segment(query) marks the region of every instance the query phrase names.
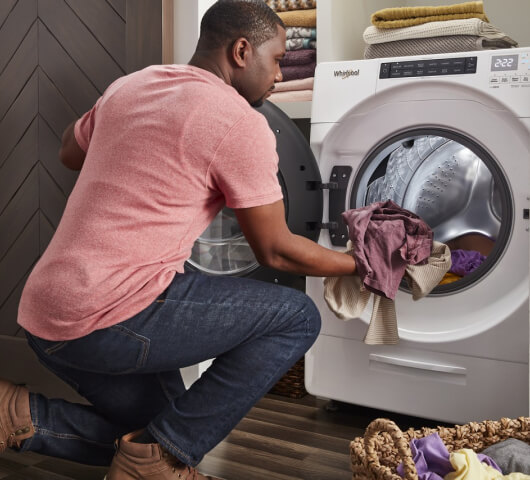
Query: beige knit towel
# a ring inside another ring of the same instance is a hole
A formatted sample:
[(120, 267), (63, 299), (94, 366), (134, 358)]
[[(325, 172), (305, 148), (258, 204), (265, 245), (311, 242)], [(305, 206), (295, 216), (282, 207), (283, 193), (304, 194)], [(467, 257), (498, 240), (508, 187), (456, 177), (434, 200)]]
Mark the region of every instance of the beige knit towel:
[(305, 10), (299, 10), (284, 12), (279, 12), (278, 15), (282, 20), (286, 27), (293, 27), (297, 26), (302, 27), (316, 27), (316, 9), (309, 9)]
[[(329, 277), (324, 279), (324, 298), (329, 307), (339, 319), (347, 320), (360, 317), (369, 301), (370, 297), (374, 297), (370, 323), (363, 342), (370, 345), (395, 344), (399, 342), (395, 302), (385, 297), (376, 295), (364, 288), (358, 275), (338, 277)], [(425, 296), (437, 286), (451, 266), (451, 254), (448, 246), (434, 240), (430, 256), (426, 265), (408, 265), (404, 277), (411, 289), (413, 300), (417, 300)], [(353, 255), (352, 242), (348, 242), (348, 254)]]
[(287, 91), (272, 93), (268, 100), (273, 103), (292, 102), (306, 102), (312, 100), (313, 92), (312, 88), (305, 90), (297, 90)]
[(275, 83), (275, 87), (273, 93), (273, 95), (279, 92), (291, 91), (308, 90), (312, 90), (314, 83), (314, 77), (307, 77), (307, 78), (291, 80), (289, 81)]
[(401, 28), (436, 21), (441, 21), (472, 18), (478, 18), (488, 23), (489, 20), (484, 12), (482, 1), (474, 1), (459, 4), (440, 6), (425, 6), (411, 7), (389, 8), (377, 11), (371, 16), (371, 23), (378, 28), (384, 29), (391, 28)]
[(364, 59), (436, 54), (460, 52), (467, 52), (481, 50), (507, 48), (513, 47), (515, 42), (507, 36), (501, 39), (489, 39), (477, 36), (465, 35), (456, 35), (452, 36), (404, 40), (368, 45), (367, 44), (364, 54)]
[(277, 12), (281, 12), (285, 11), (305, 9), (312, 9), (316, 8), (317, 0), (265, 0), (267, 5), (272, 9)]
[(460, 35), (467, 35), (478, 36), (489, 39), (501, 39), (507, 36), (506, 34), (493, 25), (476, 18), (469, 19), (459, 20), (437, 21), (409, 27), (390, 29), (380, 29), (374, 26), (370, 26), (365, 29), (363, 36), (365, 43), (370, 44), (376, 44), (404, 40), (445, 36)]

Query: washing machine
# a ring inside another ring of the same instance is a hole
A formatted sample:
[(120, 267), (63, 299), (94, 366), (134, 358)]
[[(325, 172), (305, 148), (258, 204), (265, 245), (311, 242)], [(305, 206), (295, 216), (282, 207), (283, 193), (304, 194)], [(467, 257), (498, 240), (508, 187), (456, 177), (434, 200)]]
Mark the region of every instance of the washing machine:
[(530, 48), (325, 63), (317, 65), (311, 117), (311, 146), (320, 171), (323, 206), (319, 244), (344, 252), (349, 233), (340, 216), (343, 211), (390, 199), (421, 216), (433, 230), (435, 239), (450, 245), (451, 249), (476, 253), (481, 259), (469, 270), (436, 287), (428, 296), (415, 302), (405, 284), (401, 285), (395, 299), (400, 341), (394, 345), (367, 345), (363, 341), (370, 319), (370, 307), (358, 318), (341, 320), (330, 311), (323, 297), (323, 278), (307, 278), (307, 291), (320, 309), (323, 324), (320, 336), (306, 355), (305, 382), (309, 393), (330, 399), (454, 423), (528, 415), (529, 299), (530, 115)]
[[(316, 241), (320, 231), (317, 220), (322, 217), (323, 203), (321, 192), (316, 188), (307, 188), (307, 185), (317, 185), (320, 180), (320, 174), (308, 140), (294, 122), (274, 103), (265, 100), (262, 106), (254, 108), (265, 117), (276, 138), (276, 147), (279, 159), (278, 179), (282, 189), (286, 215), (286, 221), (291, 232)], [(282, 272), (259, 265), (249, 245), (241, 231), (233, 210), (229, 208), (224, 208), (195, 242), (190, 259), (185, 264), (186, 270), (193, 270), (216, 276), (241, 276), (274, 283), (305, 291), (305, 277)]]

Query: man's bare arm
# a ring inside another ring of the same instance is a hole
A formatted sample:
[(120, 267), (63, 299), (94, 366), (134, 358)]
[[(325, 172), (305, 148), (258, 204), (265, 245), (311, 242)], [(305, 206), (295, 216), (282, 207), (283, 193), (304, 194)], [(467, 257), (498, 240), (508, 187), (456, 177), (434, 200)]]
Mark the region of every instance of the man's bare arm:
[(352, 256), (326, 248), (304, 237), (294, 234), (289, 230), (285, 220), (285, 214), (283, 200), (272, 204), (263, 206), (244, 209), (236, 209), (235, 211), (240, 227), (260, 264), (280, 270), (298, 274), (316, 276), (338, 276), (352, 274), (356, 271), (355, 261)]
[(61, 161), (67, 168), (78, 171), (82, 169), (86, 154), (77, 143), (74, 133), (74, 128), (75, 122), (72, 122), (65, 130), (62, 136), (62, 144), (59, 153), (59, 157)]

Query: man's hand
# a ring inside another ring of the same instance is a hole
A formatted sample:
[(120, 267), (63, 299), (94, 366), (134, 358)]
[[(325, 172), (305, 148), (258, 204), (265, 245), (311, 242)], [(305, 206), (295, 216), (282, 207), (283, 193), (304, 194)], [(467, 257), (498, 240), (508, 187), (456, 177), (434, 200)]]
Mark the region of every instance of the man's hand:
[(62, 144), (59, 153), (59, 157), (61, 161), (67, 168), (78, 171), (82, 169), (86, 154), (77, 143), (74, 133), (74, 129), (75, 121), (66, 128), (62, 136)]
[(285, 219), (285, 213), (283, 200), (267, 205), (243, 209), (235, 209), (235, 213), (242, 231), (260, 264), (276, 269), (298, 274), (316, 276), (338, 276), (352, 274), (356, 271), (355, 262), (352, 256), (326, 248), (304, 237), (292, 234), (288, 228)]

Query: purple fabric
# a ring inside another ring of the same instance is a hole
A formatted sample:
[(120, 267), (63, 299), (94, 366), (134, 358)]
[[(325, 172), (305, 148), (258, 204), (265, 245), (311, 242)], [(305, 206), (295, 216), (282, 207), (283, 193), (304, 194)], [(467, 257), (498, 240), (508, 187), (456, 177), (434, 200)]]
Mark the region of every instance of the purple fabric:
[(316, 61), (316, 49), (302, 49), (300, 50), (296, 50), (286, 51), (284, 58), (280, 62), (281, 67), (287, 66), (300, 65), (308, 64)]
[(474, 271), (483, 263), (487, 256), (485, 256), (476, 251), (456, 249), (451, 251), (451, 257), (452, 265), (449, 271), (450, 272), (460, 276), (464, 276), (468, 275)]
[(313, 77), (315, 73), (316, 64), (313, 60), (313, 62), (302, 65), (298, 65), (288, 66), (281, 67), (282, 77), (283, 75), (283, 81), (288, 81), (298, 79)]
[(393, 300), (395, 296), (407, 265), (425, 264), (430, 255), (432, 247), (432, 231), (425, 222), (413, 213), (400, 207), (389, 199), (385, 202), (379, 202), (360, 208), (346, 211), (342, 215), (348, 226), (349, 236), (354, 248), (353, 255), (357, 265), (357, 270), (361, 280), (368, 290)]
[[(418, 474), (419, 480), (442, 480), (445, 475), (454, 471), (449, 459), (450, 454), (437, 432), (422, 438), (413, 438), (410, 443), (411, 452)], [(494, 468), (502, 473), (499, 467), (491, 458), (481, 454), (477, 454), (480, 461)], [(397, 468), (397, 473), (404, 478), (404, 471), (402, 463)]]

